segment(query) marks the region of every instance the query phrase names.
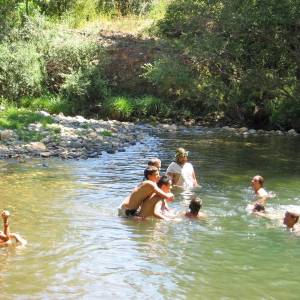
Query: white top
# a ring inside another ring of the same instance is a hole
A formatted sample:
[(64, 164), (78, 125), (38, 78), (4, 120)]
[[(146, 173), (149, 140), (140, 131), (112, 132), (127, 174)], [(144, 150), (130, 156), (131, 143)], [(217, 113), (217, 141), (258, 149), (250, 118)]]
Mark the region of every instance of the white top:
[(193, 175), (194, 173), (194, 169), (191, 163), (187, 162), (182, 166), (182, 167), (175, 162), (172, 162), (167, 169), (166, 173), (173, 173), (180, 174), (180, 177), (177, 183), (178, 186), (183, 186), (181, 187), (189, 188), (194, 187), (194, 179)]

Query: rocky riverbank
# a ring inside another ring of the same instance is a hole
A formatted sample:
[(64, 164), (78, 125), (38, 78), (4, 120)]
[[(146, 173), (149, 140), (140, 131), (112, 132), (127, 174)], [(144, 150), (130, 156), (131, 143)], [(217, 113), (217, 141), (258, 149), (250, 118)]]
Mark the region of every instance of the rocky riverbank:
[(53, 123), (44, 126), (40, 123), (32, 123), (25, 129), (30, 133), (38, 134), (41, 138), (39, 142), (26, 142), (21, 140), (15, 130), (0, 130), (0, 159), (18, 158), (25, 159), (32, 157), (40, 157), (44, 158), (55, 157), (59, 157), (63, 159), (83, 159), (99, 157), (103, 151), (113, 154), (117, 151), (125, 151), (125, 148), (138, 142), (143, 140), (149, 133), (170, 132), (195, 133), (199, 135), (210, 135), (219, 133), (223, 133), (227, 135), (236, 135), (246, 137), (256, 135), (279, 135), (300, 136), (294, 129), (287, 132), (279, 131), (270, 131), (249, 129), (245, 127), (237, 128), (227, 126), (211, 128), (198, 125), (193, 122), (186, 122), (180, 125), (164, 123), (148, 124), (137, 124), (112, 120), (108, 121), (90, 119), (86, 119), (81, 116), (71, 117), (64, 116), (63, 114), (55, 115), (50, 115), (46, 112), (41, 111), (40, 114), (52, 118)]

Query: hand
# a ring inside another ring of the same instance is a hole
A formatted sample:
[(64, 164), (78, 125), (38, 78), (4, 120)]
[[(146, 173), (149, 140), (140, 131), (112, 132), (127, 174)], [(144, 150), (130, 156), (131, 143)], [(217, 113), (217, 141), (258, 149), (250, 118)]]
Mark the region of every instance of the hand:
[(174, 199), (174, 194), (172, 193), (167, 193), (167, 198), (165, 199), (169, 202), (172, 202)]

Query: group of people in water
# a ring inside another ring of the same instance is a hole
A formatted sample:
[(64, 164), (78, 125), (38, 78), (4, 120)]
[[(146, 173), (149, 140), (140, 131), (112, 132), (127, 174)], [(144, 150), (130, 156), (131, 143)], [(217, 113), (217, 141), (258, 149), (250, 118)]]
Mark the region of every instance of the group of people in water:
[[(160, 219), (167, 220), (178, 218), (178, 214), (174, 214), (167, 203), (173, 201), (174, 197), (173, 193), (171, 191), (172, 186), (189, 187), (194, 187), (199, 186), (195, 174), (192, 164), (188, 162), (188, 152), (181, 148), (177, 148), (175, 156), (175, 161), (170, 164), (166, 171), (166, 175), (160, 176), (161, 161), (157, 158), (149, 159), (148, 165), (144, 171), (144, 179), (121, 204), (118, 209), (119, 216), (128, 217), (133, 217), (137, 219), (145, 219), (151, 217), (155, 217)], [(204, 218), (206, 217), (204, 213), (200, 212), (202, 205), (201, 199), (193, 196), (189, 205), (189, 210), (183, 214), (187, 217), (194, 218)]]
[[(199, 219), (203, 219), (207, 218), (206, 214), (200, 211), (202, 204), (202, 200), (196, 196), (192, 196), (189, 204), (189, 210), (178, 214), (173, 212), (170, 208), (168, 202), (173, 202), (174, 196), (171, 190), (172, 186), (177, 186), (183, 188), (191, 188), (199, 186), (195, 174), (193, 166), (188, 160), (188, 152), (183, 148), (178, 148), (175, 155), (175, 159), (168, 167), (165, 175), (160, 176), (161, 163), (160, 159), (156, 158), (150, 159), (144, 173), (144, 179), (138, 186), (134, 188), (130, 195), (124, 199), (118, 209), (119, 216), (126, 217), (130, 217), (141, 220), (151, 217), (166, 220), (177, 220), (181, 217)], [(255, 201), (250, 206), (250, 210), (253, 214), (272, 219), (267, 213), (265, 207), (269, 199), (273, 197), (272, 193), (268, 193), (264, 188), (264, 177), (257, 175), (252, 178), (251, 184), (256, 197)], [(19, 234), (10, 232), (9, 223), (10, 214), (6, 209), (1, 214), (3, 221), (3, 232), (0, 231), (0, 246), (13, 244), (13, 241), (24, 246), (27, 242)], [(284, 215), (283, 222), (287, 229), (300, 235), (300, 225), (298, 224), (300, 212), (292, 210), (287, 210)]]
[[(174, 196), (171, 191), (171, 187), (178, 186), (184, 188), (191, 188), (199, 186), (195, 174), (193, 166), (188, 160), (188, 152), (183, 148), (178, 148), (175, 155), (175, 159), (168, 167), (166, 171), (166, 175), (160, 176), (159, 172), (161, 168), (161, 161), (157, 158), (150, 159), (144, 173), (144, 181), (134, 188), (130, 195), (124, 199), (118, 209), (119, 216), (126, 217), (131, 217), (137, 219), (145, 219), (150, 217), (154, 217), (165, 220), (179, 219), (177, 217), (184, 216), (190, 218), (199, 218), (204, 219), (208, 216), (199, 210), (202, 208), (202, 200), (196, 196), (192, 196), (189, 205), (189, 210), (183, 213), (174, 214), (167, 203), (173, 201)], [(256, 215), (271, 219), (273, 218), (266, 212), (265, 207), (269, 199), (274, 197), (274, 194), (267, 192), (264, 188), (264, 177), (257, 175), (252, 178), (251, 183), (256, 199), (250, 206), (250, 212)], [(297, 223), (299, 219), (300, 212), (290, 210), (285, 212), (283, 223), (289, 230), (300, 233), (300, 227)]]

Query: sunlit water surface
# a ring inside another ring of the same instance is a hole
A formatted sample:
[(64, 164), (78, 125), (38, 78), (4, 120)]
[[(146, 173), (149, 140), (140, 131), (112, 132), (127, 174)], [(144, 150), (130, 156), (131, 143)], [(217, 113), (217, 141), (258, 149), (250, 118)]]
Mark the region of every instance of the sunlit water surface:
[[(284, 230), (279, 221), (270, 221), (248, 214), (245, 208), (252, 200), (252, 192), (249, 186), (251, 177), (259, 173), (266, 178), (266, 188), (278, 195), (267, 204), (269, 211), (281, 216), (288, 207), (300, 205), (300, 138), (264, 137), (249, 138), (197, 135), (189, 132), (152, 138), (113, 155), (105, 154), (100, 158), (82, 161), (38, 160), (22, 163), (0, 161), (1, 183), (1, 209), (8, 209), (12, 212), (11, 230), (21, 233), (29, 242), (25, 248), (0, 248), (0, 299), (221, 299), (299, 299), (300, 238)], [(191, 191), (175, 190), (176, 200), (170, 205), (177, 211), (186, 210), (190, 196), (193, 192), (204, 200), (203, 210), (209, 217), (207, 222), (184, 220), (180, 222), (167, 222), (156, 220), (141, 222), (118, 218), (116, 208), (122, 200), (143, 177), (143, 170), (149, 157), (158, 156), (163, 160), (163, 171), (172, 160), (175, 149), (178, 145), (190, 150), (190, 158), (202, 187)]]

